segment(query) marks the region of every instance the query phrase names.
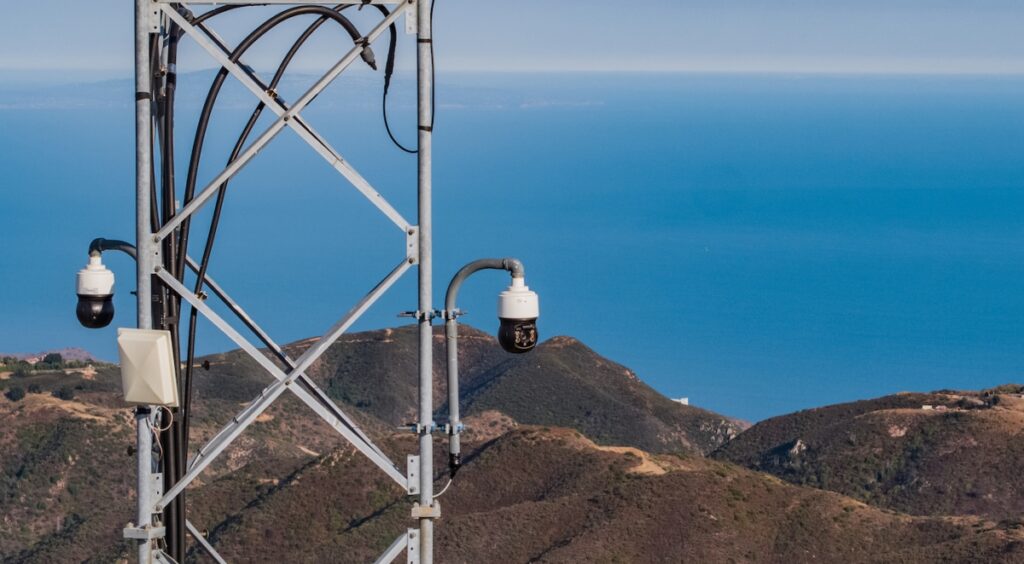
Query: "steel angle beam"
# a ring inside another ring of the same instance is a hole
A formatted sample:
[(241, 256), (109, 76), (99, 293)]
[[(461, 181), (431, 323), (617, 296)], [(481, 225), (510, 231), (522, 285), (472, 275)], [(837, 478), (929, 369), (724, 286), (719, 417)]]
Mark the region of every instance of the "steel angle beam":
[(219, 554), (204, 536), (190, 521), (186, 520), (186, 528), (192, 536), (208, 555), (212, 558), (219, 564), (226, 564), (226, 562)]
[(204, 205), (216, 192), (218, 187), (235, 175), (279, 133), (286, 127), (291, 128), (400, 229), (407, 232), (411, 226), (408, 221), (315, 131), (298, 113), (354, 62), (361, 55), (363, 50), (376, 40), (396, 20), (403, 14), (404, 10), (395, 9), (386, 17), (293, 104), (288, 108), (263, 89), (241, 65), (231, 61), (226, 51), (217, 46), (171, 6), (166, 4), (161, 6), (163, 12), (179, 26), (216, 61), (254, 94), (257, 98), (277, 115), (278, 119), (261, 134), (233, 161), (156, 233), (155, 237), (159, 240), (166, 238), (184, 221)]
[(400, 264), (325, 335), (302, 355), (294, 368), (286, 374), (208, 306), (196, 295), (188, 290), (164, 269), (158, 269), (157, 274), (167, 286), (187, 301), (266, 370), (277, 379), (199, 451), (185, 476), (168, 491), (155, 505), (159, 511), (192, 481), (247, 427), (288, 388), (404, 489), (408, 488), (407, 480), (391, 461), (340, 422), (319, 402), (303, 388), (292, 385), (297, 377), (310, 365), (410, 267), (409, 261), (404, 258)]
[[(263, 344), (273, 351), (275, 355), (284, 363), (289, 370), (293, 370), (296, 362), (286, 354), (281, 346), (276, 343), (245, 311), (241, 306), (226, 293), (212, 277), (207, 276), (203, 282), (257, 337)], [(328, 410), (363, 441), (381, 455), (387, 457), (345, 412), (306, 374), (302, 373), (298, 377), (298, 382)], [(186, 256), (186, 264), (194, 271), (198, 272), (198, 266), (191, 257)]]
[(373, 564), (391, 564), (402, 552), (406, 550), (409, 542), (409, 532), (403, 532)]

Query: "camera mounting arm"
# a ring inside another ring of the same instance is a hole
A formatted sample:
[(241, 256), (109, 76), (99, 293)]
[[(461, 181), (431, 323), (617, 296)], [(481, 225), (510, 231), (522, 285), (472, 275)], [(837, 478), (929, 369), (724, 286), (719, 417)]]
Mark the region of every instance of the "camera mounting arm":
[(448, 427), (449, 441), (449, 470), (453, 477), (461, 465), (460, 434), (462, 430), (459, 408), (458, 356), (457, 343), (458, 339), (457, 318), (460, 314), (456, 307), (456, 299), (462, 283), (473, 274), (482, 270), (506, 270), (511, 274), (512, 284), (499, 295), (498, 312), (500, 323), (498, 338), (502, 348), (511, 353), (523, 353), (532, 350), (537, 344), (536, 320), (539, 316), (539, 303), (537, 295), (525, 285), (525, 268), (520, 260), (513, 258), (498, 259), (482, 259), (474, 261), (461, 268), (451, 280), (446, 293), (444, 314), (446, 341), (449, 423)]
[(451, 281), (446, 292), (445, 307), (446, 313), (454, 311), (458, 292), (463, 282), (471, 275), (482, 270), (506, 270), (511, 273), (513, 278), (525, 278), (525, 268), (520, 260), (513, 258), (504, 258), (502, 259), (480, 259), (467, 264), (458, 271)]
[(122, 240), (113, 240), (101, 238), (97, 238), (92, 241), (89, 246), (89, 255), (93, 256), (109, 250), (113, 250), (120, 251), (130, 256), (135, 260), (137, 257), (137, 251), (135, 245)]

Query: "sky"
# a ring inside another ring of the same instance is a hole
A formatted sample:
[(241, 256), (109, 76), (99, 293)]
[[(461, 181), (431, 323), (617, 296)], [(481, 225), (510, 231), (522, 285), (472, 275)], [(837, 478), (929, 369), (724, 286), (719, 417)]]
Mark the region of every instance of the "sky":
[[(932, 73), (1024, 73), (1024, 4), (1017, 0), (861, 0), (856, 2), (832, 0), (649, 0), (640, 4), (599, 0), (584, 3), (519, 0), (514, 3), (438, 0), (435, 21), (440, 70), (589, 70), (744, 72)], [(0, 22), (0, 70), (11, 76), (49, 70), (93, 70), (113, 75), (126, 73), (131, 69), (132, 13), (129, 0), (99, 0), (84, 2), (5, 2), (5, 16)], [(303, 64), (318, 68), (324, 63), (310, 56)], [(217, 30), (231, 38), (234, 29), (220, 25)]]

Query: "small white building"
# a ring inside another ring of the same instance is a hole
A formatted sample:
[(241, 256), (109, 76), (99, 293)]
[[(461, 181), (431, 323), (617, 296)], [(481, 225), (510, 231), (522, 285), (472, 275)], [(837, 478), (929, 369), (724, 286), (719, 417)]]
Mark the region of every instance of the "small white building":
[(678, 403), (679, 403), (683, 405), (689, 405), (689, 398), (687, 397), (683, 397), (681, 398), (675, 398), (671, 400)]

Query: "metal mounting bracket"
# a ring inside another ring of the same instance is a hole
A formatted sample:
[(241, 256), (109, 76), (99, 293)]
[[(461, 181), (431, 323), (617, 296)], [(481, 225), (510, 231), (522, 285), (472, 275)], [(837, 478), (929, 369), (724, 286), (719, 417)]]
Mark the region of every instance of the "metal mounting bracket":
[(424, 313), (420, 311), (405, 311), (398, 314), (398, 317), (408, 318), (412, 318), (418, 321), (431, 321), (440, 316), (440, 312), (437, 309), (428, 313)]
[(453, 310), (442, 310), (438, 312), (438, 316), (445, 320), (457, 320), (457, 318), (468, 314), (468, 312), (457, 308)]
[(150, 540), (164, 537), (166, 532), (166, 528), (162, 526), (156, 527), (151, 526), (143, 527), (136, 527), (131, 521), (123, 530), (123, 538), (127, 539), (146, 540)]
[(406, 255), (410, 264), (418, 264), (420, 259), (419, 244), (419, 226), (410, 226), (406, 232)]
[(163, 477), (163, 473), (151, 473), (150, 476), (151, 483), (150, 487), (150, 491), (154, 494), (156, 498), (162, 497), (164, 492), (163, 491), (164, 482)]
[(419, 465), (420, 457), (417, 455), (407, 455), (407, 480), (408, 486), (407, 490), (409, 495), (418, 495), (420, 490), (419, 477)]
[(450, 423), (443, 426), (443, 432), (448, 435), (460, 434), (466, 430), (466, 426), (461, 422), (453, 427)]
[(146, 24), (148, 26), (150, 33), (159, 33), (161, 29), (161, 13), (159, 5), (154, 1), (145, 12)]
[(419, 529), (408, 529), (407, 558), (407, 564), (420, 564)]
[(439, 503), (440, 502), (434, 501), (431, 505), (426, 507), (422, 506), (418, 503), (414, 503), (411, 512), (412, 519), (421, 519), (426, 518), (433, 519), (437, 519), (441, 517), (441, 511)]
[(405, 10), (405, 30), (406, 34), (411, 35), (417, 34), (417, 7), (415, 2), (409, 2)]

